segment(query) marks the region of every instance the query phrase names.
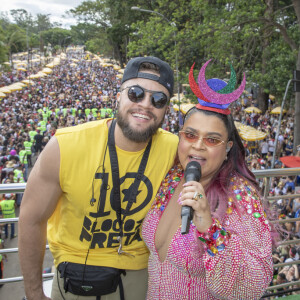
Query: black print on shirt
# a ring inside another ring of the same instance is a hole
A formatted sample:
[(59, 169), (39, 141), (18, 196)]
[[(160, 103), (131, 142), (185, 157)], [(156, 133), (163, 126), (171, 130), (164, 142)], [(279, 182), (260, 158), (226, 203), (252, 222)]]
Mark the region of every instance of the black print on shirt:
[[(102, 180), (99, 199), (97, 202), (97, 212), (91, 212), (86, 216), (84, 217), (82, 230), (80, 236), (80, 241), (91, 241), (91, 249), (98, 248), (107, 248), (118, 247), (119, 243), (117, 239), (120, 231), (119, 224), (116, 218), (116, 205), (113, 200), (114, 187), (108, 190), (108, 179), (109, 173), (96, 173), (95, 180), (100, 179)], [(140, 230), (143, 219), (139, 220), (130, 219), (130, 216), (144, 209), (151, 200), (153, 195), (153, 189), (152, 184), (148, 178), (144, 175), (143, 175), (138, 189), (137, 190), (136, 194), (131, 197), (132, 191), (132, 185), (138, 173), (130, 172), (120, 179), (120, 183), (121, 187), (120, 192), (121, 199), (123, 228), (124, 238), (123, 237), (124, 245), (128, 245), (135, 241), (141, 241)], [(132, 183), (128, 189), (122, 189), (122, 185), (126, 180), (130, 180)], [(105, 205), (107, 197), (108, 196), (110, 200), (110, 209), (105, 212)], [(147, 193), (145, 200), (142, 198), (141, 189), (145, 189), (146, 187)], [(106, 194), (110, 192), (110, 196)], [(107, 217), (111, 215), (111, 219)]]

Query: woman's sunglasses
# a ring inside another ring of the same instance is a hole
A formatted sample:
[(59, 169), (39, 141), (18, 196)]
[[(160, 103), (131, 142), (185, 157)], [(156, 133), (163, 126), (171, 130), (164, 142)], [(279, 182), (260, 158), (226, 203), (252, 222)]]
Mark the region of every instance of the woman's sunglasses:
[(189, 131), (179, 131), (179, 135), (183, 138), (190, 143), (195, 143), (199, 140), (203, 141), (205, 145), (209, 147), (213, 147), (218, 146), (226, 142), (218, 138), (212, 137), (201, 137), (200, 139), (199, 135), (196, 134)]
[(121, 90), (121, 92), (126, 89), (128, 89), (128, 97), (132, 102), (136, 103), (140, 102), (144, 99), (145, 95), (145, 91), (151, 93), (151, 102), (154, 107), (159, 109), (164, 107), (168, 102), (168, 98), (165, 93), (146, 89), (137, 85), (133, 86), (125, 87), (125, 88)]

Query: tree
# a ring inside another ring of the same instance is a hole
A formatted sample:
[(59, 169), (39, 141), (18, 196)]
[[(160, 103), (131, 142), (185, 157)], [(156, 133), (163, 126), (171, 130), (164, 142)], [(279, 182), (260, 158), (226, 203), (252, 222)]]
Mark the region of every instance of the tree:
[(41, 37), (45, 43), (46, 45), (50, 44), (53, 49), (55, 46), (59, 46), (60, 48), (65, 47), (70, 44), (72, 43), (72, 38), (71, 31), (66, 29), (58, 28), (54, 28), (41, 32)]
[(53, 26), (50, 20), (50, 14), (37, 14), (35, 22), (34, 31), (34, 32), (39, 33), (43, 31), (49, 30), (49, 29), (53, 28)]
[[(169, 62), (174, 70), (176, 66), (176, 50), (178, 55), (179, 70), (181, 70), (182, 79), (186, 80), (188, 62), (197, 56), (195, 47), (190, 47), (190, 44), (196, 31), (190, 22), (192, 15), (196, 16), (194, 8), (189, 1), (185, 0), (180, 1), (152, 1), (151, 4), (141, 6), (141, 8), (159, 12), (163, 17), (153, 13), (134, 11), (132, 13), (138, 21), (131, 25), (133, 33), (130, 36), (130, 42), (128, 46), (129, 56), (148, 55), (154, 55)], [(175, 41), (177, 45), (175, 50)], [(201, 52), (197, 53), (201, 56)]]
[[(229, 68), (229, 62), (232, 62), (237, 72), (237, 76), (240, 81), (243, 70), (247, 73), (247, 88), (253, 88), (254, 84), (259, 86), (258, 103), (265, 111), (269, 93), (275, 94), (277, 99), (282, 99), (286, 84), (292, 76), (292, 70), (300, 64), (299, 45), (299, 29), (300, 1), (293, 0), (293, 4), (288, 0), (277, 1), (273, 0), (233, 0), (229, 2), (224, 0), (193, 0), (189, 1), (181, 0), (173, 1), (159, 0), (155, 2), (157, 11), (176, 24), (177, 34), (177, 48), (179, 59), (179, 65), (182, 81), (187, 82), (189, 68), (195, 60), (196, 64), (195, 69), (199, 70), (200, 65), (209, 58), (214, 58), (214, 68), (207, 68), (207, 76), (222, 78), (225, 74), (224, 69)], [(169, 61), (174, 63), (174, 48), (172, 41), (171, 26), (155, 14), (136, 13), (139, 21), (132, 25), (136, 33), (130, 36), (131, 41), (129, 45), (130, 55), (141, 54), (156, 54)], [(295, 119), (296, 127), (300, 126), (299, 112), (299, 101), (296, 94), (295, 109)], [(300, 143), (300, 128), (295, 128), (295, 145)]]
[[(148, 1), (138, 1), (131, 0), (127, 1), (117, 0), (106, 0), (92, 1), (88, 0), (83, 2), (78, 6), (70, 11), (78, 20), (80, 22), (96, 25), (101, 34), (98, 38), (109, 43), (112, 49), (111, 56), (116, 57), (122, 66), (127, 58), (127, 45), (129, 41), (129, 35), (132, 30), (130, 26), (135, 20), (135, 19), (131, 11), (131, 6), (135, 5), (139, 2), (143, 3)], [(102, 52), (100, 48), (98, 52)]]
[(22, 52), (26, 47), (26, 34), (23, 29), (21, 29), (18, 25), (14, 24), (9, 24), (5, 29), (4, 46), (7, 49), (10, 61), (12, 58), (12, 53)]
[[(77, 24), (79, 25), (71, 26), (71, 30), (72, 40), (74, 44), (81, 45), (86, 45), (88, 50), (95, 53), (100, 51), (98, 50), (102, 48), (108, 43), (105, 40), (107, 37), (103, 29), (94, 24), (82, 23)], [(97, 48), (92, 47), (93, 51), (87, 44), (91, 39), (93, 46), (98, 45)], [(103, 53), (102, 50), (101, 53)]]
[(16, 25), (17, 25), (21, 28), (25, 28), (29, 29), (30, 32), (32, 32), (32, 28), (34, 27), (34, 21), (32, 15), (29, 13), (24, 9), (12, 9), (14, 10), (10, 10), (10, 13)]
[(43, 14), (37, 14), (35, 22), (35, 25), (33, 29), (33, 33), (35, 33), (38, 35), (39, 39), (39, 45), (40, 51), (43, 51), (45, 43), (42, 37), (42, 32), (48, 30), (52, 28), (54, 26), (51, 24), (50, 17), (49, 19), (50, 14), (45, 15)]
[[(6, 61), (7, 61), (8, 57), (8, 53), (5, 41), (5, 33), (1, 26), (0, 27), (0, 63), (2, 63)], [(0, 26), (2, 22), (2, 20), (1, 19), (0, 22)]]

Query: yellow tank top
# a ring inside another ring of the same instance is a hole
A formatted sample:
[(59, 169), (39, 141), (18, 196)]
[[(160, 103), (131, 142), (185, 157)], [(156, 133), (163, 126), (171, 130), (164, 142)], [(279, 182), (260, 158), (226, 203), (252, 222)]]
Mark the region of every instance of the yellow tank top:
[[(131, 207), (128, 201), (131, 183), (133, 183), (145, 149), (137, 152), (129, 152), (116, 147), (119, 165), (121, 203), (122, 211), (124, 236), (123, 241), (123, 250), (133, 255), (119, 255), (117, 251), (119, 244), (117, 240), (119, 230), (116, 213), (111, 204), (111, 197), (113, 188), (109, 152), (107, 147), (105, 162), (104, 155), (106, 147), (108, 134), (107, 119), (58, 130), (56, 134), (60, 149), (60, 184), (63, 192), (56, 208), (48, 222), (48, 241), (56, 266), (61, 262), (66, 261), (84, 264), (89, 247), (87, 265), (97, 265), (136, 270), (147, 267), (148, 251), (141, 237), (140, 231), (143, 220), (153, 201), (161, 182), (172, 165), (176, 154), (178, 141), (177, 136), (159, 129), (152, 139), (152, 144), (148, 161), (142, 180), (139, 186), (136, 201)], [(100, 193), (100, 188), (103, 181), (108, 184), (107, 189)], [(102, 166), (104, 160), (104, 170)], [(95, 202), (91, 201), (93, 197)]]

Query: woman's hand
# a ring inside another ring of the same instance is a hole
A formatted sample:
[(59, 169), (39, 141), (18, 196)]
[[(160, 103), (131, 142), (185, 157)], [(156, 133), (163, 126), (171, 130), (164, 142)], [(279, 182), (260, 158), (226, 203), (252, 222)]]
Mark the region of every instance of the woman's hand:
[(199, 232), (204, 232), (208, 230), (212, 224), (212, 220), (210, 208), (208, 201), (205, 194), (203, 186), (199, 182), (191, 181), (184, 184), (178, 200), (178, 203), (183, 206), (189, 206), (193, 208), (194, 214), (193, 221)]

